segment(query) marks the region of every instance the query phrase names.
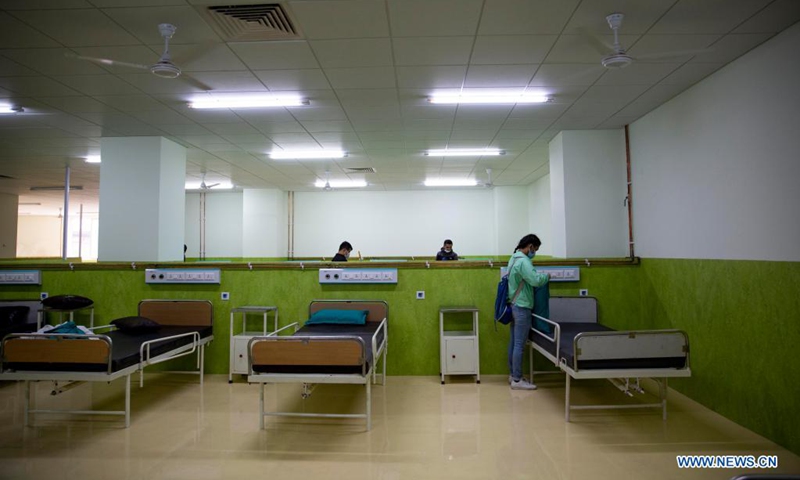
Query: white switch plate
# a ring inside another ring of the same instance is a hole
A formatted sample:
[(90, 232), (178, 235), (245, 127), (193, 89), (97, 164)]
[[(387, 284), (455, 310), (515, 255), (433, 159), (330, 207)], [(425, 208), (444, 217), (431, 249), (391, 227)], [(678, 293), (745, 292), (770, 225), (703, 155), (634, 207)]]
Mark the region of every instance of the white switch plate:
[(41, 270), (0, 270), (0, 284), (10, 285), (14, 284), (25, 285), (41, 285)]
[(220, 284), (220, 280), (221, 276), (220, 269), (185, 269), (168, 268), (164, 269), (145, 269), (145, 282), (149, 284)]
[(396, 284), (398, 276), (396, 268), (363, 268), (359, 269), (353, 268), (324, 268), (319, 270), (319, 283), (324, 284)]
[(416, 294), (416, 298), (422, 300), (420, 299), (425, 299), (425, 291), (417, 291)]

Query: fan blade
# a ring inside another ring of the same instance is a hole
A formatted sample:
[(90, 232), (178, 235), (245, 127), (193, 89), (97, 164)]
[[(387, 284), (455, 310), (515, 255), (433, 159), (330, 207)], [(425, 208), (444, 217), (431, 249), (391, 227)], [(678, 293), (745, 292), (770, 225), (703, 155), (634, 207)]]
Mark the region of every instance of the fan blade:
[(83, 56), (71, 53), (68, 53), (64, 56), (81, 60), (89, 61), (103, 65), (114, 66), (121, 66), (140, 69), (149, 70), (150, 66), (145, 65), (126, 62), (102, 58), (91, 57)]
[(707, 48), (703, 49), (693, 49), (689, 50), (654, 53), (650, 54), (636, 55), (634, 58), (638, 60), (656, 59), (663, 58), (678, 57), (690, 55), (696, 55), (700, 54), (713, 52), (715, 48)]
[[(221, 45), (225, 47), (225, 44), (221, 44), (217, 42), (204, 42), (196, 46), (186, 45), (171, 45), (171, 51), (172, 61), (184, 67), (189, 65), (193, 62)], [(174, 53), (177, 49), (178, 53)]]
[(585, 40), (600, 54), (604, 56), (608, 55), (611, 53), (616, 52), (613, 46), (607, 43), (602, 40), (596, 35), (590, 32), (584, 27), (577, 28), (577, 30), (581, 37)]
[(220, 183), (213, 183), (215, 184), (206, 185), (206, 188), (210, 189), (216, 186), (220, 185)]
[(206, 84), (187, 74), (181, 74), (178, 78), (201, 90), (206, 91), (212, 91), (213, 88)]

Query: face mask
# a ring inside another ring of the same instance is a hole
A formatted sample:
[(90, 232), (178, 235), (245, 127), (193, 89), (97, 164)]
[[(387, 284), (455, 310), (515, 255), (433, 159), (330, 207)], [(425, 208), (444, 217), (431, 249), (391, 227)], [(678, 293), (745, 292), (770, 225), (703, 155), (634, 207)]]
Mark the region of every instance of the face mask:
[(527, 254), (527, 255), (529, 259), (533, 259), (535, 257), (535, 253), (537, 253), (533, 250), (530, 250)]
[(350, 252), (348, 252), (345, 254), (345, 258), (348, 259), (349, 259), (350, 255)]
[(447, 247), (445, 247), (444, 250), (446, 253), (450, 253), (452, 250), (451, 248)]

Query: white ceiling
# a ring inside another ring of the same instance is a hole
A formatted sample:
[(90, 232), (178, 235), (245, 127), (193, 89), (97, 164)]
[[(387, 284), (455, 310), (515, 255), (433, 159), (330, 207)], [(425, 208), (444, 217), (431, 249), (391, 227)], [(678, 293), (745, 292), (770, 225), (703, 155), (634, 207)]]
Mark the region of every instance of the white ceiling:
[[(254, 3), (262, 1), (162, 0), (0, 0), (0, 102), (24, 107), (26, 113), (0, 116), (0, 175), (0, 193), (20, 194), (20, 202), (59, 206), (64, 192), (31, 193), (31, 185), (63, 185), (65, 164), (71, 166), (72, 184), (85, 188), (72, 194), (73, 204), (97, 205), (100, 166), (83, 163), (84, 156), (100, 154), (100, 137), (160, 135), (188, 148), (187, 181), (228, 181), (245, 188), (263, 187), (306, 191), (330, 169), (332, 179), (366, 177), (347, 173), (347, 167), (374, 167), (378, 173), (366, 175), (370, 190), (418, 189), (427, 176), (486, 178), (486, 168), (492, 168), (494, 185), (527, 185), (548, 172), (548, 142), (562, 129), (617, 128), (630, 123), (800, 19), (800, 2), (793, 0), (303, 0), (281, 2), (293, 18), (303, 40), (263, 42), (223, 42), (198, 11), (208, 5)], [(172, 58), (192, 77), (212, 87), (211, 93), (297, 93), (309, 100), (309, 106), (260, 110), (196, 111), (185, 106), (195, 96), (208, 94), (182, 79), (167, 80), (127, 67), (110, 67), (66, 57), (67, 53), (146, 64), (156, 61), (163, 48), (156, 24), (166, 22), (177, 25)], [(433, 106), (426, 99), (434, 90), (479, 90), (488, 88), (544, 92), (553, 97), (551, 104), (516, 106)], [(638, 61), (624, 70), (607, 71), (598, 63), (602, 56), (585, 36), (588, 31), (612, 42), (605, 15), (624, 11), (621, 40), (632, 56), (711, 48), (709, 52)], [(273, 149), (342, 148), (350, 155), (337, 161), (273, 161), (265, 155)], [(508, 152), (505, 156), (477, 158), (428, 158), (421, 153), (428, 148), (498, 147)]]

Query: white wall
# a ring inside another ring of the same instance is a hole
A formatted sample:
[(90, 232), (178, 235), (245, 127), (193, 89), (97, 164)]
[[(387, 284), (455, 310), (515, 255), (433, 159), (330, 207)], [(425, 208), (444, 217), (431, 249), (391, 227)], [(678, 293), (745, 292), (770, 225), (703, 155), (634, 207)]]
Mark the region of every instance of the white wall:
[(12, 258), (16, 257), (17, 244), (18, 214), (18, 196), (4, 193), (0, 193), (0, 225), (4, 225), (0, 232), (0, 258)]
[(622, 129), (605, 130), (563, 131), (552, 140), (550, 149), (551, 205), (553, 224), (553, 255), (560, 257), (623, 257), (627, 255), (627, 209), (623, 202), (627, 192), (624, 133)]
[(528, 191), (526, 187), (493, 187), (495, 225), (495, 240), (493, 253), (510, 255), (521, 238), (531, 232), (529, 225)]
[(287, 257), (288, 225), (287, 192), (274, 189), (245, 189), (243, 193), (243, 245), (242, 249), (244, 257)]
[[(205, 258), (226, 257), (238, 258), (243, 256), (243, 192), (214, 192), (206, 194), (205, 219)], [(186, 193), (185, 207), (186, 205), (185, 234), (187, 249), (187, 257), (198, 257), (200, 253), (200, 193)]]
[(453, 189), (445, 190), (385, 192), (355, 191), (295, 192), (295, 256), (332, 258), (342, 240), (347, 240), (364, 256), (433, 256), (439, 251), (445, 238), (453, 239), (455, 251), (461, 256), (496, 254), (493, 189)]
[(551, 192), (550, 175), (548, 174), (538, 179), (528, 187), (529, 220), (530, 232), (536, 234), (541, 239), (542, 243), (538, 253), (544, 255), (552, 255), (553, 250), (552, 227), (551, 198)]
[(62, 220), (56, 216), (42, 216), (24, 215), (19, 217), (18, 221), (17, 246), (17, 257), (59, 257), (61, 254), (61, 224)]
[(798, 212), (800, 205), (800, 156), (800, 124), (798, 117), (800, 106), (800, 55), (796, 52), (800, 41), (800, 23), (795, 25), (727, 66), (630, 126), (633, 182), (634, 237), (637, 256), (671, 258), (741, 259), (800, 261), (800, 224)]

